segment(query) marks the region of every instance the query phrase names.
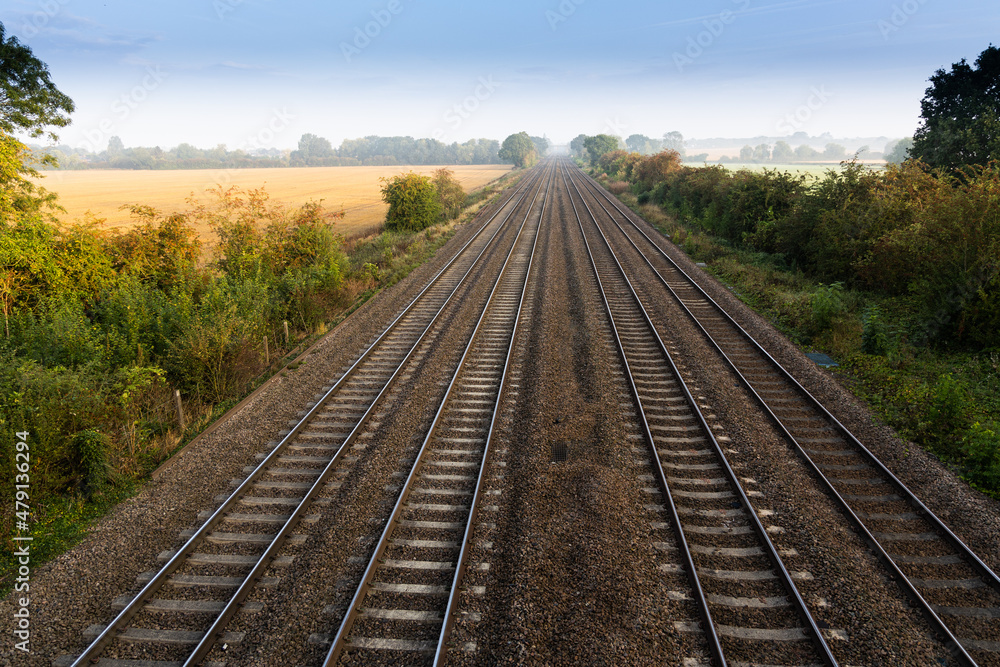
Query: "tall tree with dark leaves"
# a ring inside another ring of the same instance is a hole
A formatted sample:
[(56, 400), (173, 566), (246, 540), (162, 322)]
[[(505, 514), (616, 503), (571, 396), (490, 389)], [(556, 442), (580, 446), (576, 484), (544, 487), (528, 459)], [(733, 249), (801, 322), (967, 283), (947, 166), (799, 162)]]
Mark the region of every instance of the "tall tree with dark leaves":
[(940, 68), (930, 79), (931, 84), (921, 103), (922, 124), (917, 131), (909, 154), (935, 167), (957, 168), (966, 165), (985, 165), (994, 160), (1000, 160), (1000, 49), (991, 45), (971, 65), (964, 59), (952, 65), (951, 72)]

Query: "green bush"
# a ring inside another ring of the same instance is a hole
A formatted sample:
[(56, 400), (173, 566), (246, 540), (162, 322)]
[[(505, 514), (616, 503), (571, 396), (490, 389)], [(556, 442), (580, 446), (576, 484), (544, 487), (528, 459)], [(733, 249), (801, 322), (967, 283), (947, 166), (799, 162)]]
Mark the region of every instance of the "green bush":
[(1000, 424), (994, 422), (983, 424), (976, 421), (968, 431), (964, 439), (962, 446), (964, 457), (964, 464), (967, 469), (969, 478), (976, 487), (996, 498), (1000, 498)]
[(110, 440), (106, 435), (93, 428), (83, 430), (72, 437), (70, 448), (70, 466), (78, 474), (78, 481), (76, 485), (85, 495), (89, 496), (103, 488), (109, 477), (111, 468), (108, 458), (110, 447)]
[(882, 311), (876, 304), (866, 309), (863, 319), (863, 327), (861, 351), (867, 354), (884, 356), (893, 352), (896, 347), (894, 333), (889, 325), (885, 320)]
[(813, 329), (817, 333), (831, 328), (835, 319), (843, 315), (845, 311), (843, 292), (843, 283), (836, 282), (828, 285), (820, 284), (811, 299)]
[(433, 183), (429, 177), (410, 172), (404, 175), (398, 175), (391, 178), (382, 178), (382, 198), (389, 206), (385, 226), (387, 231), (420, 231), (439, 221), (442, 215), (442, 206)]

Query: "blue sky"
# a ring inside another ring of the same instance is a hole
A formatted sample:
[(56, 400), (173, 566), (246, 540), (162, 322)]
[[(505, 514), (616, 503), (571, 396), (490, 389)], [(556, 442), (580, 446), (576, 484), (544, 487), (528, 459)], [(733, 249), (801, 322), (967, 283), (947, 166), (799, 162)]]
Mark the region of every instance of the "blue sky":
[(660, 134), (676, 130), (691, 138), (830, 133), (839, 137), (909, 135), (915, 130), (929, 75), (963, 58), (972, 60), (993, 41), (1000, 41), (1000, 12), (994, 0), (712, 0), (699, 1), (517, 0), (490, 1), (362, 0), (347, 2), (256, 0), (89, 1), (85, 0), (9, 0), (0, 11), (0, 21), (49, 65), (54, 82), (78, 103), (73, 124), (61, 132), (63, 142), (102, 151), (111, 135), (120, 135), (126, 145), (173, 146), (184, 141), (200, 146), (294, 148), (303, 132), (316, 133), (333, 141), (373, 134), (435, 136), (447, 142), (478, 137), (502, 138), (521, 129), (563, 143), (579, 133)]

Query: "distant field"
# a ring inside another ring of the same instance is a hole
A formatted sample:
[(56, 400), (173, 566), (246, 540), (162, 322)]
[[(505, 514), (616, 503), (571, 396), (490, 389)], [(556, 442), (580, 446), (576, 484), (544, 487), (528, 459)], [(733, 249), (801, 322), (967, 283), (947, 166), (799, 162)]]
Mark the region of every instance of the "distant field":
[[(66, 210), (60, 217), (68, 223), (81, 219), (87, 211), (106, 219), (108, 227), (124, 227), (133, 223), (128, 212), (119, 210), (123, 204), (146, 204), (167, 213), (188, 209), (186, 199), (193, 193), (202, 203), (212, 201), (207, 192), (219, 184), (226, 186), (235, 185), (243, 189), (264, 187), (272, 201), (280, 202), (289, 208), (295, 208), (312, 200), (323, 200), (323, 206), (331, 210), (345, 209), (346, 217), (335, 224), (342, 234), (351, 235), (369, 230), (382, 223), (388, 206), (381, 201), (379, 178), (412, 171), (430, 175), (438, 166), (382, 166), (378, 167), (331, 167), (219, 170), (135, 171), (102, 170), (45, 172), (41, 185), (59, 195), (59, 201)], [(508, 165), (449, 166), (467, 192), (480, 187), (506, 173), (512, 168)]]
[[(771, 163), (728, 163), (721, 165), (732, 171), (743, 169), (752, 171), (775, 170), (794, 173), (800, 172), (814, 178), (822, 178), (830, 170), (840, 171), (840, 162), (830, 162), (828, 163), (791, 163), (787, 164)], [(870, 168), (881, 169), (886, 165), (881, 161), (868, 164)], [(688, 163), (688, 166), (703, 166)], [(716, 163), (709, 163), (710, 167)]]

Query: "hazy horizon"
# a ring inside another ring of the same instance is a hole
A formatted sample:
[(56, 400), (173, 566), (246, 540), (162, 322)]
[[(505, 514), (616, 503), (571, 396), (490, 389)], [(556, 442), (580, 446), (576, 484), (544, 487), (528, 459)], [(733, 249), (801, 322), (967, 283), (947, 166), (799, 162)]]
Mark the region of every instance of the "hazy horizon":
[(942, 5), (921, 0), (877, 2), (819, 0), (601, 3), (594, 0), (515, 1), (487, 6), (447, 2), (430, 7), (407, 0), (377, 0), (323, 8), (264, 0), (184, 0), (131, 5), (60, 0), (16, 0), (0, 11), (7, 32), (27, 44), (49, 67), (53, 81), (78, 104), (71, 126), (60, 131), (60, 143), (101, 151), (115, 134), (128, 146), (175, 146), (183, 141), (201, 147), (294, 149), (302, 133), (319, 134), (337, 145), (344, 139), (369, 135), (434, 137), (448, 143), (482, 137), (501, 139), (521, 129), (563, 145), (578, 133), (658, 136), (677, 130), (689, 138), (821, 135), (898, 138), (911, 135), (919, 123), (919, 104), (933, 72), (965, 58), (972, 62), (990, 43), (1000, 24), (995, 6), (982, 0), (967, 0)]

